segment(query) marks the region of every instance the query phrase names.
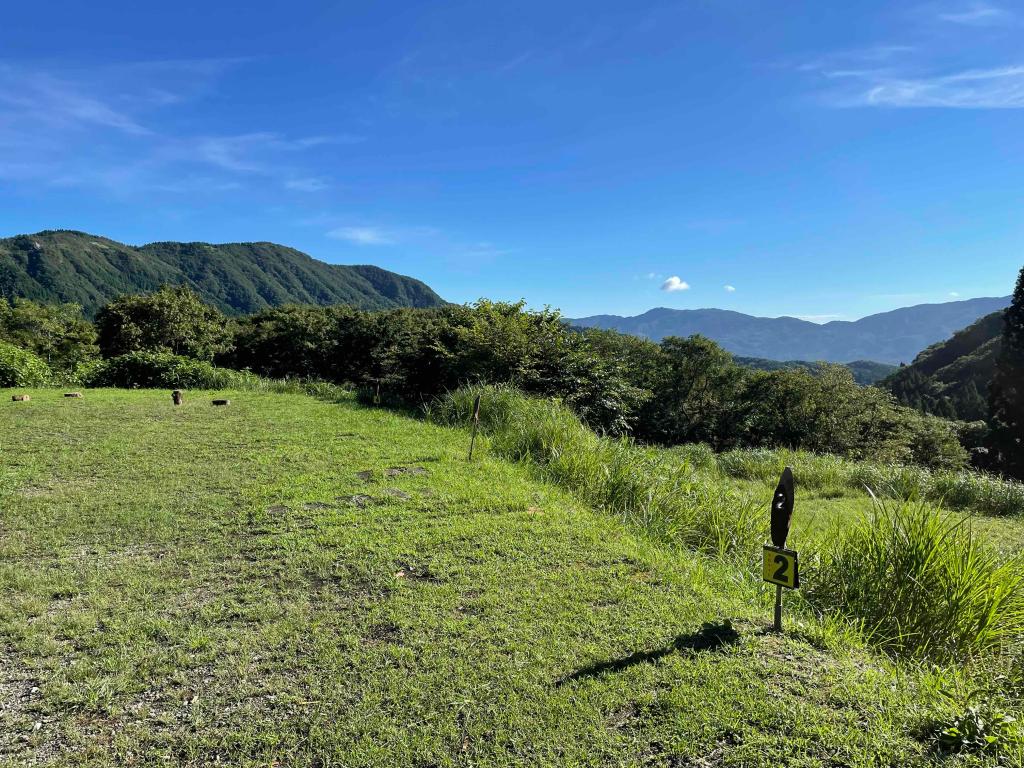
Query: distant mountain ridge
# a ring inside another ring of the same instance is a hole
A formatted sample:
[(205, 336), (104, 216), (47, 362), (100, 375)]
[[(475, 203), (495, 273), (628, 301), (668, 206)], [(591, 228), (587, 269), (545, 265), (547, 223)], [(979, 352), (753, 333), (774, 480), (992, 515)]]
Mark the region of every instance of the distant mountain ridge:
[(617, 330), (658, 341), (668, 336), (703, 335), (714, 340), (735, 355), (783, 361), (822, 361), (846, 363), (861, 360), (893, 364), (910, 361), (925, 348), (948, 337), (983, 316), (1008, 307), (1011, 297), (985, 297), (937, 304), (923, 304), (872, 315), (853, 321), (834, 321), (820, 325), (793, 317), (763, 318), (723, 309), (704, 309), (686, 310), (656, 308), (635, 317), (601, 315), (570, 320), (573, 325)]
[(267, 242), (212, 244), (196, 242), (157, 242), (137, 247), (81, 232), (66, 230), (50, 230), (32, 234), (0, 239), (0, 296), (7, 299), (21, 297), (43, 302), (76, 302), (90, 315), (116, 295), (150, 291), (165, 283), (189, 285), (207, 302), (230, 314), (250, 313), (287, 303), (326, 305), (345, 303), (364, 309), (385, 309), (399, 307), (432, 307), (446, 302), (423, 282), (370, 265), (335, 265), (320, 261), (294, 248)]

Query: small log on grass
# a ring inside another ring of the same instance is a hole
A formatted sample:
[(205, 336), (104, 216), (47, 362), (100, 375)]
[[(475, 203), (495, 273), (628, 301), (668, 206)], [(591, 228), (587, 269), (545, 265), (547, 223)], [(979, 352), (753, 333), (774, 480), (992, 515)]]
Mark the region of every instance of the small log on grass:
[(17, 402), (21, 402), (30, 401), (31, 397), (28, 395), (12, 395), (12, 401)]
[(65, 398), (82, 398), (83, 394), (80, 392), (68, 392), (63, 394)]
[(216, 399), (211, 402), (215, 406), (226, 406), (230, 405), (231, 400), (227, 399)]

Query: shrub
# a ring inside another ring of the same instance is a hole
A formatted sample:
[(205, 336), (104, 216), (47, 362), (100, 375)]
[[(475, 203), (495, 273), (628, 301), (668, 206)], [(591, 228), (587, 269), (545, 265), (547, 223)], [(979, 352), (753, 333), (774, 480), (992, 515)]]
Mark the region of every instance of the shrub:
[(46, 386), (53, 382), (53, 374), (49, 367), (41, 358), (29, 351), (5, 342), (0, 342), (0, 387), (35, 387)]
[(1009, 646), (1024, 630), (1024, 560), (1003, 561), (975, 537), (966, 522), (916, 501), (891, 503), (877, 502), (873, 514), (865, 516), (826, 546), (809, 595), (818, 608), (838, 613), (858, 622), (873, 642), (897, 654), (946, 660), (956, 660)]
[(243, 381), (247, 375), (225, 369), (216, 368), (209, 363), (160, 352), (132, 352), (105, 361), (87, 374), (82, 383), (92, 387), (216, 389), (230, 388)]

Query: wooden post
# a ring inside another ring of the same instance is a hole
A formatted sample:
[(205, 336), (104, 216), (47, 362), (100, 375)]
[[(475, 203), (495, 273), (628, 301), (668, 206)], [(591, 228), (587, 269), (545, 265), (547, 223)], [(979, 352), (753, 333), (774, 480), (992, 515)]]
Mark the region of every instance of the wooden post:
[(478, 394), (475, 399), (474, 403), (472, 420), (473, 420), (471, 439), (469, 450), (468, 460), (471, 462), (473, 457), (474, 444), (478, 429), (481, 400), (481, 395)]
[(776, 596), (774, 610), (774, 620), (773, 629), (777, 632), (783, 632), (782, 617), (782, 605), (783, 587), (780, 585), (776, 585)]
[(180, 406), (183, 401), (183, 395), (181, 390), (174, 390), (172, 393), (172, 401), (175, 406)]

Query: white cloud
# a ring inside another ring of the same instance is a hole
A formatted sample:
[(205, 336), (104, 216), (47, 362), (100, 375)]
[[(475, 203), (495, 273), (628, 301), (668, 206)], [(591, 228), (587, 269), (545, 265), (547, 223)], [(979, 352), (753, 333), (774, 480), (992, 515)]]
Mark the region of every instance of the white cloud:
[(1011, 18), (1011, 14), (1001, 8), (982, 2), (975, 2), (965, 9), (953, 12), (939, 13), (938, 20), (946, 22), (971, 26), (986, 26), (1000, 23)]
[(662, 291), (671, 292), (684, 291), (689, 289), (690, 285), (686, 282), (682, 280), (677, 276), (671, 276), (662, 284), (661, 289)]
[(841, 319), (845, 316), (841, 314), (818, 314), (816, 315), (796, 315), (795, 318), (819, 324), (833, 320)]
[(1013, 65), (999, 68), (963, 71), (946, 75), (912, 78), (891, 77), (886, 75), (869, 75), (861, 77), (867, 86), (849, 101), (848, 106), (931, 107), (966, 109), (1024, 109), (1024, 65)]
[(956, 298), (960, 297), (960, 293), (956, 291), (952, 291), (947, 294), (951, 297)]
[(727, 284), (723, 286), (724, 290), (729, 293), (735, 292), (736, 288), (732, 285)]
[(377, 228), (371, 227), (340, 227), (327, 233), (328, 237), (344, 240), (359, 245), (393, 245), (395, 241), (391, 235)]

